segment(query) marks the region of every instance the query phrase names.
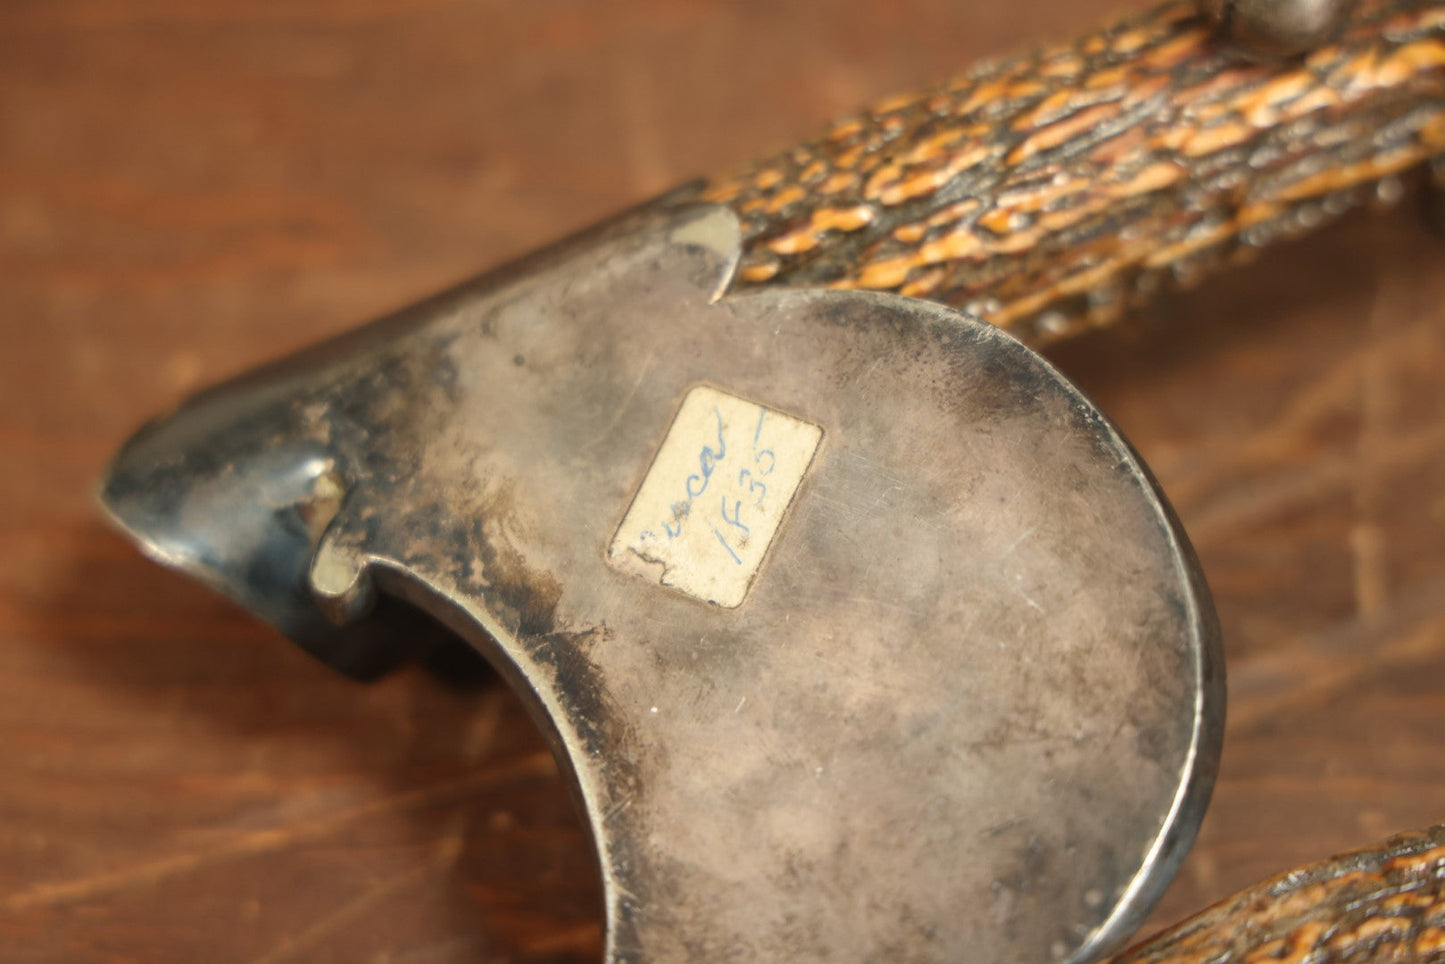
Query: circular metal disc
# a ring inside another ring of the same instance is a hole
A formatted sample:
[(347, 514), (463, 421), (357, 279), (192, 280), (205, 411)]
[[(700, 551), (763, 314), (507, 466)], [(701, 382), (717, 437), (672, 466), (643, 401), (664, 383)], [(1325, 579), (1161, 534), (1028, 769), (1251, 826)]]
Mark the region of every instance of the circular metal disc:
[[(1222, 679), (1210, 601), (1183, 535), (1143, 465), (1105, 418), (1048, 364), (992, 327), (931, 303), (855, 292), (779, 291), (724, 297), (740, 247), (732, 215), (707, 208), (636, 224), (440, 298), (365, 338), (206, 398), (123, 454), (110, 484), (111, 509), (155, 550), (266, 611), (269, 597), (225, 546), (263, 542), (197, 538), (196, 519), (222, 519), (249, 469), (296, 447), (323, 478), (333, 518), (302, 586), (335, 616), (357, 615), (377, 588), (421, 601), (475, 641), (530, 698), (574, 778), (605, 881), (609, 960), (1081, 960), (1113, 946), (1140, 922), (1190, 844), (1213, 780), (1222, 716)], [(145, 481), (164, 464), (167, 496)]]

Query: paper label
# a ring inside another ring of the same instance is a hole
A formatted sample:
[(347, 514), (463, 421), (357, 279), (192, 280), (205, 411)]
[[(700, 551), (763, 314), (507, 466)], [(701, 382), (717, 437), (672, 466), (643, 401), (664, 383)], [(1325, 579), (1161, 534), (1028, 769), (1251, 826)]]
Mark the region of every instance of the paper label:
[(615, 567), (728, 609), (741, 604), (823, 437), (820, 427), (703, 385), (689, 390), (643, 482), (611, 544), (608, 559)]

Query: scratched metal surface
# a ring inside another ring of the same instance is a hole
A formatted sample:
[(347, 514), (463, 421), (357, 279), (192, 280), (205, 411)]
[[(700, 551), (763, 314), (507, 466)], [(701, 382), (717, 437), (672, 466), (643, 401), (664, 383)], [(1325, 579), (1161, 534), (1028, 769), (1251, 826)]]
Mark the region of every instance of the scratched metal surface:
[[(369, 689), (342, 681), (227, 606), (140, 559), (97, 521), (88, 494), (106, 457), (139, 420), (205, 383), (349, 326), (697, 173), (730, 168), (815, 130), (821, 120), (1049, 33), (1068, 36), (1094, 23), (1111, 3), (1031, 0), (1027, 18), (1013, 5), (947, 2), (714, 3), (620, 0), (612, 4), (346, 0), (192, 5), (166, 0), (19, 0), (0, 11), (0, 522), (0, 943), (16, 961), (589, 960), (600, 945), (598, 897), (584, 843), (550, 761), (515, 700), (492, 685), (459, 692), (413, 670)], [(1445, 815), (1445, 496), (1445, 312), (1445, 249), (1403, 211), (1378, 219), (1358, 218), (1190, 294), (1166, 297), (1120, 331), (1056, 350), (1053, 357), (1121, 423), (1159, 475), (1199, 548), (1223, 617), (1233, 690), (1221, 781), (1199, 844), (1154, 919), (1169, 921), (1287, 867)]]
[[(1216, 623), (1192, 554), (1128, 447), (1050, 367), (993, 327), (919, 300), (860, 293), (778, 290), (716, 301), (741, 253), (737, 218), (714, 206), (647, 216), (517, 273), (481, 279), (381, 323), (387, 337), (344, 339), (287, 366), (208, 392), (127, 442), (103, 485), (105, 509), (156, 556), (223, 590), (338, 666), (337, 647), (353, 652), (381, 591), (416, 601), (484, 651), (552, 733), (601, 859), (609, 962), (724, 960), (948, 962), (965, 946), (983, 960), (1087, 961), (1120, 944), (1142, 923), (1193, 841), (1217, 770), (1224, 692)], [(356, 626), (350, 637), (290, 601), (309, 591)], [(758, 546), (768, 509), (787, 514), (772, 546)], [(807, 441), (783, 427), (796, 416), (817, 426)], [(750, 587), (744, 556), (761, 567)], [(796, 471), (797, 496), (780, 483)]]

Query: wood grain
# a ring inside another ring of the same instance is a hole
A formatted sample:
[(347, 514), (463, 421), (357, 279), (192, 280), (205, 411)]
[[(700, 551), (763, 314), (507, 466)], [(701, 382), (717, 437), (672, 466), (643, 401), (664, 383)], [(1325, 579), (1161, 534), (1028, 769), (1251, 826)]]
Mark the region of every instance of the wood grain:
[[(341, 680), (235, 610), (143, 560), (99, 522), (89, 494), (102, 464), (139, 421), (201, 385), (355, 324), (699, 173), (736, 168), (836, 115), (1037, 39), (1077, 34), (1111, 11), (1106, 0), (1029, 0), (1029, 17), (1012, 5), (936, 0), (799, 2), (376, 0), (13, 0), (0, 9), (0, 505), (0, 923), (0, 958), (9, 961), (583, 961), (598, 955), (598, 897), (585, 841), (542, 743), (509, 693), (486, 681), (460, 689), (414, 669), (367, 688)], [(1221, 780), (1199, 843), (1154, 919), (1162, 925), (1297, 864), (1439, 821), (1445, 812), (1445, 433), (1445, 248), (1402, 212), (1358, 218), (1190, 293), (1165, 296), (1118, 328), (1058, 348), (1052, 357), (1119, 421), (1156, 470), (1193, 536), (1218, 598), (1230, 661), (1231, 709)]]

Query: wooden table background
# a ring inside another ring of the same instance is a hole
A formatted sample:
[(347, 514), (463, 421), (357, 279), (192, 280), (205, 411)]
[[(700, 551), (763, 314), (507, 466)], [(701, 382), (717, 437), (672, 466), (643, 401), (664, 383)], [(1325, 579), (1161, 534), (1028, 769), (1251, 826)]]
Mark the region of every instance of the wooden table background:
[[(492, 681), (460, 689), (414, 669), (367, 688), (339, 678), (229, 605), (147, 562), (100, 522), (90, 492), (106, 458), (139, 421), (206, 383), (350, 326), (696, 174), (738, 164), (874, 97), (940, 78), (980, 56), (1092, 25), (1111, 0), (707, 0), (5, 0), (0, 9), (0, 961), (417, 962), (593, 960), (600, 945), (598, 895), (586, 842), (549, 757), (515, 699)], [(1232, 699), (1222, 776), (1199, 843), (1155, 918), (1163, 923), (1289, 865), (1445, 818), (1445, 252), (1409, 211), (1360, 218), (1145, 312), (1125, 331), (1096, 336), (1053, 355), (1121, 423), (1159, 475), (1194, 538), (1215, 591), (1226, 634)]]

